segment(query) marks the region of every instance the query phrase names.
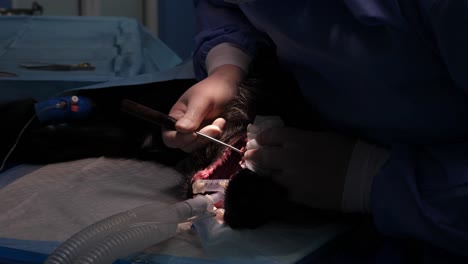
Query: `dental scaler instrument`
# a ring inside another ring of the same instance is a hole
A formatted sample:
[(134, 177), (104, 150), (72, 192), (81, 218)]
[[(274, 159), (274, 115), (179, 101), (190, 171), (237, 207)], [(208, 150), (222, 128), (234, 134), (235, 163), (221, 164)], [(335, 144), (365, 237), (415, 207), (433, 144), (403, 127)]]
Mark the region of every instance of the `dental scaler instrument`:
[[(121, 105), (121, 110), (134, 116), (167, 129), (171, 130), (175, 130), (175, 124), (177, 120), (163, 113), (140, 104), (130, 100), (124, 99)], [(217, 139), (197, 131), (196, 130), (195, 134), (211, 141), (229, 148), (243, 155), (243, 151), (235, 147)]]

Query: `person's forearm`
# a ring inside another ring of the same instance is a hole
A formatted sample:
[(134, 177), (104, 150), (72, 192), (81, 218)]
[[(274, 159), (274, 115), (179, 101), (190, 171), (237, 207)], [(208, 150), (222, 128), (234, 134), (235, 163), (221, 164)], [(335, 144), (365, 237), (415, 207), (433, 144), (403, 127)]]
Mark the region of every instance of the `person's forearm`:
[(219, 45), (224, 45), (229, 43), (234, 45), (250, 56), (254, 56), (258, 43), (269, 42), (263, 35), (257, 33), (256, 29), (251, 25), (237, 5), (229, 4), (221, 0), (216, 1), (201, 0), (197, 1), (196, 10), (197, 21), (198, 27), (198, 31), (195, 37), (195, 47), (193, 57), (194, 68), (197, 79), (201, 80), (207, 76), (208, 72), (205, 63), (207, 59), (208, 53)]
[(220, 66), (213, 70), (209, 76), (209, 78), (216, 78), (220, 80), (224, 81), (236, 86), (237, 87), (243, 80), (246, 74), (243, 69), (235, 65), (227, 64)]
[(232, 43), (223, 43), (216, 46), (210, 50), (206, 58), (205, 64), (207, 69), (206, 69), (209, 76), (216, 68), (226, 64), (238, 66), (240, 68), (246, 73), (248, 72), (249, 65), (251, 61), (251, 57), (245, 52)]
[(374, 176), (375, 176), (387, 160), (389, 156), (389, 150), (363, 141), (357, 141), (354, 147), (348, 166), (342, 198), (342, 210), (346, 212), (369, 212), (370, 194)]

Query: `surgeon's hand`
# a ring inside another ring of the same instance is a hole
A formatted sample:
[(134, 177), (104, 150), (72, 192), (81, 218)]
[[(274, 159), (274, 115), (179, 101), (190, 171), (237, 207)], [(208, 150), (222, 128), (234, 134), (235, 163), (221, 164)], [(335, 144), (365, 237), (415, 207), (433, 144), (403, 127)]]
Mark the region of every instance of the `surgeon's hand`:
[(202, 126), (204, 127), (199, 131), (216, 138), (220, 136), (225, 123), (223, 119), (216, 119), (223, 111), (226, 105), (236, 96), (239, 85), (245, 74), (241, 68), (233, 65), (224, 65), (219, 67), (206, 78), (193, 86), (186, 91), (173, 106), (168, 115), (178, 120), (175, 126), (177, 131), (163, 131), (163, 141), (168, 147), (175, 148), (179, 148), (187, 152), (190, 152), (207, 142), (203, 140), (198, 140), (198, 137), (193, 132), (197, 130)]
[(271, 174), (273, 180), (282, 185), (289, 191), (290, 199), (295, 202), (307, 205), (314, 208), (340, 210), (341, 206), (342, 196), (348, 163), (356, 140), (332, 132), (314, 132), (301, 130), (289, 127), (272, 127), (259, 134), (256, 139), (260, 147), (246, 151), (244, 158), (262, 170), (267, 171)]

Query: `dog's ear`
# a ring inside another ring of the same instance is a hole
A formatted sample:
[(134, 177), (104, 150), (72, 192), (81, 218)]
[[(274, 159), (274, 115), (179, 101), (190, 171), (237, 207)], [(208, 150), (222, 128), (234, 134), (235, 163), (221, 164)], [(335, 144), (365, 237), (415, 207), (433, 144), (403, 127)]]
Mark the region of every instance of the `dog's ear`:
[(225, 209), (224, 218), (225, 223), (234, 229), (247, 228), (251, 229), (256, 228), (276, 218), (277, 214), (281, 214), (280, 210), (287, 201), (287, 193), (286, 189), (275, 183), (270, 178), (259, 175), (247, 169), (243, 169), (233, 176), (226, 190), (224, 205)]

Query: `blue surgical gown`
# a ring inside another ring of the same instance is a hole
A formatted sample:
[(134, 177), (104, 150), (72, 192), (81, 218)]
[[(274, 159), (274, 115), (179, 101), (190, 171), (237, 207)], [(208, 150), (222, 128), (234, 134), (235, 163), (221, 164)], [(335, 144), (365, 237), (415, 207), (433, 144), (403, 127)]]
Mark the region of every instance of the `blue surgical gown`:
[(286, 1), (282, 0), (218, 1), (199, 0), (195, 2), (198, 16), (199, 31), (195, 39), (196, 47), (194, 61), (197, 77), (205, 77), (204, 63), (206, 55), (212, 47), (223, 42), (234, 43), (253, 56), (259, 43), (272, 41), (276, 46), (280, 64), (295, 76), (307, 101), (316, 108), (324, 118), (338, 128), (358, 135), (365, 139), (387, 145), (391, 151), (390, 158), (374, 179), (371, 195), (371, 211), (376, 227), (386, 235), (418, 239), (468, 256), (468, 31), (468, 0), (332, 0), (318, 1), (302, 0)]

